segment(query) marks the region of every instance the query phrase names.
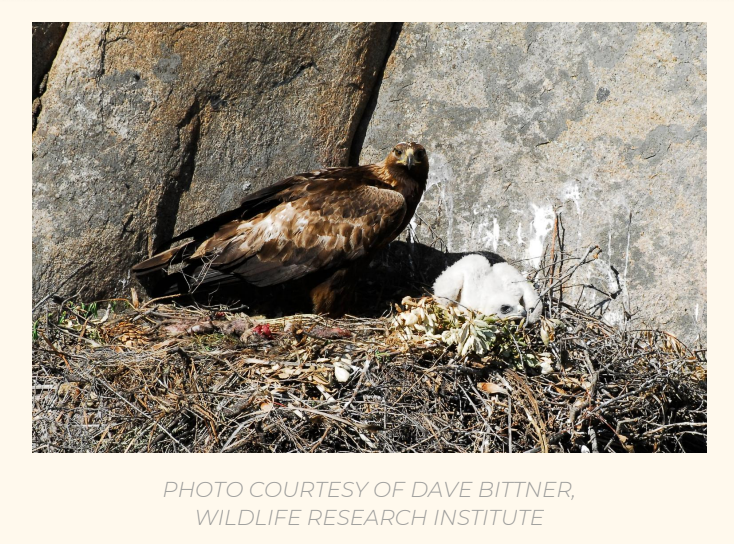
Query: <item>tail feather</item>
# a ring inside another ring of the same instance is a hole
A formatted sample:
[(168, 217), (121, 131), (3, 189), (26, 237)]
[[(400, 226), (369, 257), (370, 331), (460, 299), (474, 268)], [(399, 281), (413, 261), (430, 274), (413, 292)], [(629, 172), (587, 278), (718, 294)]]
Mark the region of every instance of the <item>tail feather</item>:
[(182, 273), (170, 273), (170, 267), (183, 261), (188, 253), (193, 250), (189, 247), (193, 244), (190, 242), (159, 253), (133, 266), (132, 271), (151, 296), (162, 296), (178, 291), (184, 286), (185, 282)]
[(148, 259), (137, 264), (132, 267), (133, 272), (139, 277), (161, 270), (166, 267), (181, 261), (184, 255), (184, 250), (190, 246), (191, 242), (169, 249), (155, 255)]
[(164, 296), (177, 293), (194, 293), (200, 288), (207, 289), (214, 285), (240, 282), (242, 279), (233, 274), (213, 269), (200, 258), (191, 257), (196, 245), (193, 241), (188, 243), (163, 251), (133, 266), (132, 271), (151, 296)]

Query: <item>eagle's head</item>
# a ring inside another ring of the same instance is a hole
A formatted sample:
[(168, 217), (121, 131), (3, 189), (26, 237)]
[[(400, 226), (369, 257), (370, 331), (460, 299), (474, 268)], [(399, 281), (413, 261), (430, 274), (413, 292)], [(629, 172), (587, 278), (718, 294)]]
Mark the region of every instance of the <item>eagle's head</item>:
[(429, 168), (429, 164), (427, 154), (425, 148), (421, 145), (415, 142), (401, 142), (392, 149), (385, 160), (385, 166), (397, 177), (401, 177), (401, 175), (407, 175), (416, 181), (422, 184), (426, 184)]

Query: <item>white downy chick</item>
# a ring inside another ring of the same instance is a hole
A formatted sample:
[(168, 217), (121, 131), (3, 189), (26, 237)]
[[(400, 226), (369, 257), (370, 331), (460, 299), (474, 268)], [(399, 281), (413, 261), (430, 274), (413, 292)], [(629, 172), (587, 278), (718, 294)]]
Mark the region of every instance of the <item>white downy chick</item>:
[(537, 321), (542, 311), (542, 303), (535, 289), (517, 269), (507, 263), (497, 263), (493, 265), (484, 256), (475, 254), (464, 257), (445, 270), (436, 280), (433, 287), (434, 294), (442, 304), (457, 304), (486, 315), (495, 315), (504, 319), (521, 318), (525, 317), (528, 324)]

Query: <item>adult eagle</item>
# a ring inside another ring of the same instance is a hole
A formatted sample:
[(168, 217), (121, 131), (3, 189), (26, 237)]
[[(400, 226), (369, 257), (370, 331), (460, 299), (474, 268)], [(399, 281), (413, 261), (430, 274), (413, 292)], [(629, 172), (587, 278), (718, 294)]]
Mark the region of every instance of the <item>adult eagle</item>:
[(426, 150), (418, 142), (398, 143), (381, 163), (354, 167), (332, 168), (292, 176), (246, 197), (238, 208), (224, 213), (176, 236), (169, 243), (191, 238), (192, 240), (157, 254), (133, 267), (134, 274), (156, 295), (178, 292), (192, 293), (202, 286), (240, 281), (260, 288), (294, 281), (294, 288), (308, 289), (315, 313), (342, 315), (351, 300), (359, 273), (379, 250), (397, 237), (409, 223), (425, 190), (429, 166)]

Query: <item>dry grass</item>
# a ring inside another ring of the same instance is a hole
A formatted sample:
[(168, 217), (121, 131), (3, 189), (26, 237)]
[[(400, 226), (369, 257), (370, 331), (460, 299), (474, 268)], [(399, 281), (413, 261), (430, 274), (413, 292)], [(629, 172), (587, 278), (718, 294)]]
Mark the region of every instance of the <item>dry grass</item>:
[[(87, 307), (74, 300), (48, 300), (43, 317), (33, 324), (33, 451), (52, 452), (230, 451), (235, 452), (520, 452), (527, 451), (674, 452), (707, 451), (706, 376), (705, 350), (696, 352), (662, 331), (616, 329), (563, 300), (563, 284), (594, 255), (591, 249), (583, 259), (570, 259), (559, 251), (547, 258), (540, 283), (545, 305), (543, 321), (525, 329), (503, 322), (489, 354), (459, 356), (455, 347), (391, 326), (392, 316), (374, 319), (351, 317), (332, 321), (315, 315), (298, 315), (277, 319), (258, 319), (224, 308), (181, 307), (170, 301), (114, 300)], [(543, 374), (530, 361), (550, 360), (553, 371)]]

